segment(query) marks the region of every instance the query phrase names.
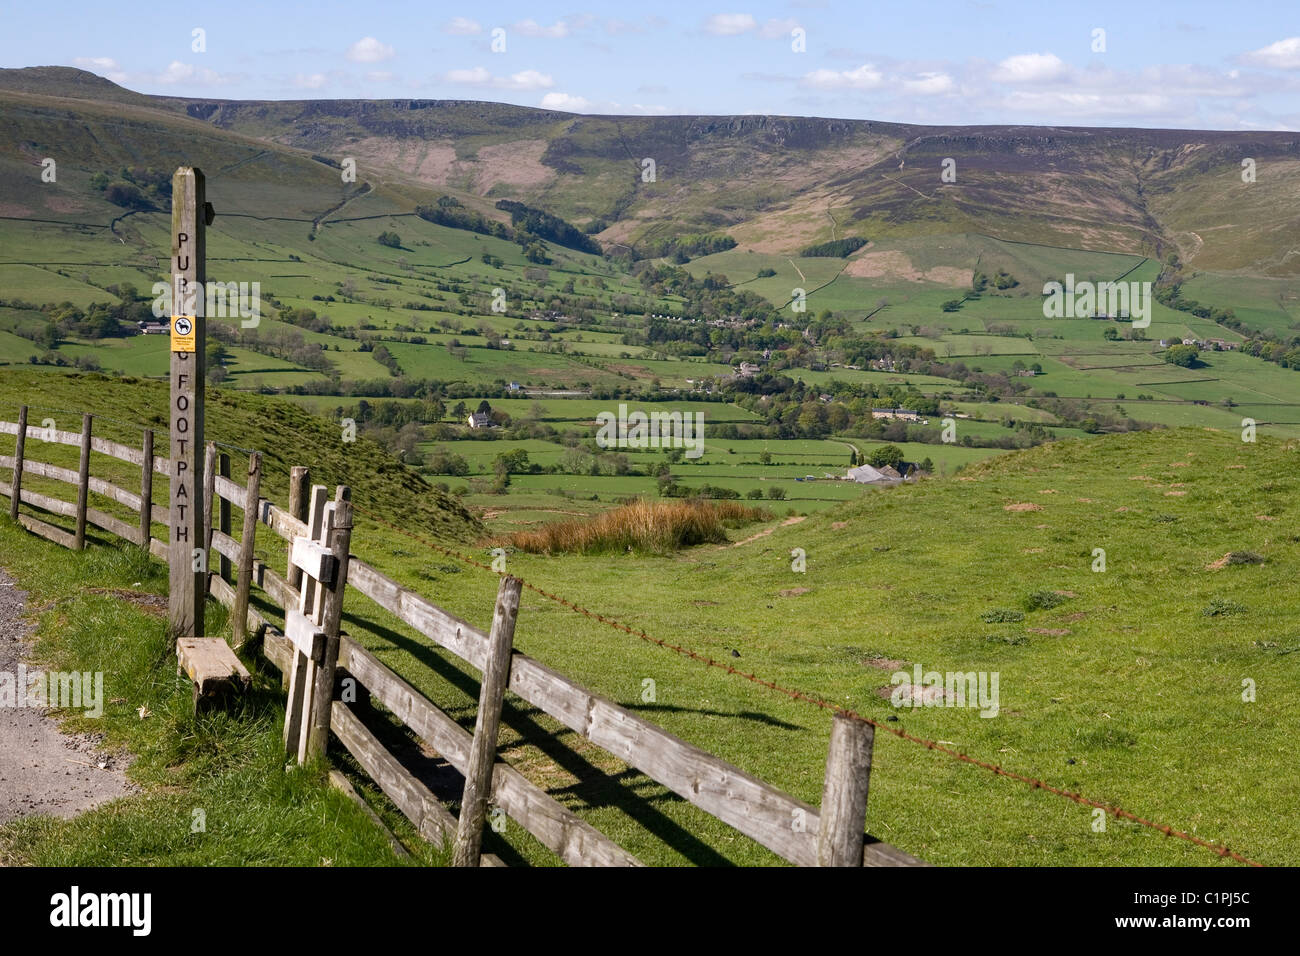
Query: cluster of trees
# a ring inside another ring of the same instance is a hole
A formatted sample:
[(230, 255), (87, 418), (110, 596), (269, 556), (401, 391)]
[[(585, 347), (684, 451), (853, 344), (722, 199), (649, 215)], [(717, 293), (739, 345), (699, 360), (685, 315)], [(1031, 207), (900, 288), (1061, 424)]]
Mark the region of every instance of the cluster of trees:
[(307, 341), (300, 330), (280, 325), (273, 325), (267, 328), (248, 328), (215, 321), (208, 324), (207, 331), (209, 336), (227, 345), (231, 344), (277, 358), (299, 366), (332, 375), (336, 374), (336, 368), (321, 345)]
[(805, 248), (800, 253), (800, 257), (837, 257), (844, 258), (867, 244), (867, 239), (856, 236), (851, 236), (815, 244)]
[[(1232, 309), (1219, 308), (1182, 296), (1181, 282), (1168, 280), (1167, 284), (1158, 284), (1154, 292), (1155, 299), (1168, 307), (1211, 320), (1230, 329), (1250, 335), (1248, 341), (1242, 345), (1241, 351), (1287, 368), (1300, 370), (1300, 336), (1293, 336), (1288, 340), (1279, 340), (1273, 332), (1261, 333), (1247, 329)], [(1171, 256), (1170, 268), (1176, 270), (1179, 266), (1176, 256)], [(1172, 361), (1166, 352), (1165, 361)]]
[(1169, 347), (1163, 354), (1163, 360), (1167, 363), (1186, 368), (1192, 368), (1200, 365), (1199, 358), (1200, 349), (1195, 345), (1188, 345), (1180, 344)]
[(509, 213), (511, 217), (511, 222), (517, 233), (550, 241), (562, 246), (595, 255), (601, 255), (603, 251), (601, 244), (566, 221), (544, 211), (513, 200), (498, 200), (496, 208)]
[(731, 236), (723, 234), (688, 234), (680, 236), (648, 241), (639, 251), (643, 252), (643, 258), (669, 258), (677, 264), (684, 264), (694, 257), (712, 254), (728, 250), (735, 247), (737, 243)]
[(990, 285), (996, 290), (1006, 290), (1018, 286), (1019, 282), (1009, 273), (1000, 269), (991, 277), (976, 269), (972, 276), (972, 290), (976, 293), (980, 293), (986, 290)]
[(385, 246), (393, 248), (401, 248), (401, 239), (398, 233), (388, 231), (380, 233), (377, 239), (378, 243)]
[(93, 174), (90, 179), (91, 186), (104, 193), (106, 199), (115, 205), (132, 210), (151, 210), (166, 206), (171, 200), (171, 174), (163, 170), (156, 170), (150, 167), (121, 167), (116, 176), (102, 172)]
[(416, 214), (428, 222), (504, 239), (513, 239), (513, 234), (503, 223), (488, 219), (476, 211), (465, 208), (458, 200), (450, 196), (442, 196), (433, 204), (423, 204), (416, 207)]

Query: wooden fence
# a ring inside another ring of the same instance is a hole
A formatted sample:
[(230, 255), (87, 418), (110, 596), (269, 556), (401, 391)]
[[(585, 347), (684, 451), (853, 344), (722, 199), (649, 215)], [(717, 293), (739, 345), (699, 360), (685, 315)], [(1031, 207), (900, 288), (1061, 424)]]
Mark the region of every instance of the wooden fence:
[[(502, 577), (492, 629), (483, 632), (349, 554), (344, 546), (345, 588), (359, 592), (483, 674), (474, 734), (468, 731), (359, 644), (338, 630), (339, 608), (324, 616), (338, 678), (351, 678), (466, 778), (459, 819), (391, 753), (331, 685), (317, 719), (323, 720), (320, 750), (330, 731), (424, 838), (440, 846), (453, 841), (456, 865), (494, 865), (501, 861), (478, 850), (488, 803), (499, 808), (567, 865), (641, 866), (636, 858), (496, 755), (503, 694), (508, 690), (574, 732), (791, 863), (799, 865), (910, 866), (927, 864), (863, 832), (874, 733), (871, 725), (837, 714), (833, 721), (820, 811), (591, 691), (512, 647), (513, 624), (519, 601), (519, 581)], [(153, 522), (166, 523), (168, 510), (152, 503), (154, 474), (169, 475), (170, 460), (153, 455), (153, 432), (145, 430), (140, 448), (95, 437), (92, 416), (84, 415), (81, 433), (29, 426), (24, 405), (16, 423), (0, 421), (0, 432), (17, 436), (14, 456), (0, 456), (0, 467), (13, 469), (10, 483), (0, 483), (0, 493), (10, 497), (10, 515), (30, 531), (69, 548), (83, 548), (87, 523), (167, 558), (168, 544), (150, 535)], [(290, 619), (294, 608), (306, 607), (301, 589), (312, 585), (294, 551), (321, 551), (320, 529), (308, 526), (310, 486), (306, 467), (292, 469), (289, 507), (281, 508), (260, 495), (260, 455), (251, 454), (246, 482), (231, 479), (228, 457), (209, 444), (204, 485), (208, 547), (219, 555), (219, 569), (208, 571), (209, 594), (229, 608), (235, 645), (260, 632), (264, 654), (289, 681), (295, 667), (296, 644), (249, 603), (253, 584)], [(138, 493), (90, 474), (92, 452), (140, 467)], [(254, 554), (258, 523), (288, 543), (290, 559), (283, 576)], [(77, 472), (31, 459), (29, 438), (80, 448)], [(76, 486), (76, 502), (71, 503), (21, 487), (29, 474)], [(88, 505), (92, 492), (139, 514), (134, 525)], [(74, 520), (74, 534), (18, 509), (21, 505)], [(240, 539), (231, 535), (231, 505), (244, 512)], [(340, 488), (336, 501), (347, 500), (347, 488)]]

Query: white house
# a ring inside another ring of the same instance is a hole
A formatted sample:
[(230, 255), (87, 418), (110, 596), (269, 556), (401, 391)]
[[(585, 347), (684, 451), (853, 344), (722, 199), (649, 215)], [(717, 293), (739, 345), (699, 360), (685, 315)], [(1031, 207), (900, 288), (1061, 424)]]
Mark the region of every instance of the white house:
[(469, 415), (467, 419), (469, 427), (473, 429), (482, 428), (489, 428), (493, 426), (492, 416), (488, 413), (480, 412), (474, 412)]

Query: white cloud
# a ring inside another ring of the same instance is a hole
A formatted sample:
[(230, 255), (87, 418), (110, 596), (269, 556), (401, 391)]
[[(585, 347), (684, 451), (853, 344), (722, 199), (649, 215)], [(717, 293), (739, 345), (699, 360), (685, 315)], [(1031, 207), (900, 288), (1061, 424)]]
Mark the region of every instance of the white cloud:
[(442, 32), (453, 35), (474, 35), (482, 32), (483, 27), (476, 21), (463, 17), (457, 17), (442, 26)]
[(319, 89), (324, 87), (327, 83), (327, 77), (321, 73), (317, 73), (306, 75), (300, 73), (295, 75), (292, 81), (292, 87), (303, 89)]
[(539, 104), (540, 108), (571, 112), (588, 112), (594, 104), (586, 98), (565, 93), (553, 92), (544, 95)]
[(955, 87), (952, 77), (943, 72), (927, 72), (918, 74), (915, 79), (905, 80), (901, 83), (904, 92), (925, 95), (934, 95), (952, 92)]
[(1067, 73), (1068, 69), (1065, 63), (1052, 53), (1043, 54), (1031, 53), (1012, 56), (1001, 61), (993, 74), (993, 79), (999, 82), (1015, 84), (1020, 83), (1037, 83), (1060, 79)]
[(541, 25), (531, 18), (513, 24), (512, 29), (526, 37), (563, 38), (569, 34), (569, 25), (563, 20), (559, 20), (548, 27)]
[(1034, 113), (1050, 117), (1094, 118), (1107, 117), (1147, 117), (1176, 114), (1177, 110), (1174, 101), (1168, 96), (1152, 93), (1109, 93), (1054, 91), (1015, 91), (1002, 99), (1003, 107), (1018, 112)]
[(94, 70), (107, 72), (110, 71), (120, 72), (121, 68), (115, 59), (107, 57), (79, 57), (74, 59), (74, 64), (79, 67), (88, 70)]
[(505, 88), (520, 90), (528, 90), (548, 88), (554, 85), (552, 77), (535, 70), (526, 70), (513, 74), (505, 80)]
[(367, 82), (376, 83), (386, 83), (392, 81), (394, 77), (393, 73), (389, 71), (376, 71), (372, 72), (368, 72), (363, 76)]
[(884, 85), (884, 75), (871, 64), (865, 64), (855, 69), (844, 71), (821, 69), (810, 72), (803, 77), (802, 84), (822, 89), (877, 89)]
[(480, 66), (472, 69), (459, 69), (448, 71), (443, 78), (445, 82), (466, 85), (490, 85), (493, 75), (485, 68)]
[(770, 39), (789, 37), (794, 29), (800, 26), (799, 22), (791, 17), (784, 19), (770, 19), (764, 23), (760, 31), (762, 37)]
[(154, 83), (166, 85), (185, 83), (192, 85), (220, 85), (231, 81), (211, 69), (197, 67), (180, 61), (172, 61), (165, 70), (158, 74), (151, 75), (149, 79)]
[(1300, 37), (1292, 37), (1275, 42), (1258, 50), (1243, 54), (1237, 59), (1241, 62), (1253, 65), (1286, 70), (1300, 70)]
[(580, 96), (565, 93), (553, 92), (544, 95), (539, 104), (540, 108), (579, 113), (655, 115), (663, 115), (669, 112), (667, 107), (659, 105), (631, 104), (626, 106), (616, 102), (606, 101), (596, 102)]
[(124, 71), (115, 59), (108, 57), (80, 57), (73, 60), (74, 64), (83, 69), (100, 74), (115, 83), (122, 84), (128, 82), (128, 74)]
[(351, 45), (347, 50), (346, 57), (349, 61), (360, 63), (371, 63), (380, 62), (392, 58), (395, 54), (394, 48), (373, 37), (368, 36)]
[(459, 69), (448, 71), (443, 77), (444, 82), (453, 84), (515, 90), (528, 90), (547, 89), (554, 86), (553, 77), (535, 70), (525, 70), (506, 76), (496, 76), (481, 65), (471, 69)]
[(709, 17), (703, 28), (708, 32), (720, 36), (732, 36), (751, 31), (757, 28), (757, 22), (751, 14), (745, 13), (728, 13), (724, 14), (715, 14)]

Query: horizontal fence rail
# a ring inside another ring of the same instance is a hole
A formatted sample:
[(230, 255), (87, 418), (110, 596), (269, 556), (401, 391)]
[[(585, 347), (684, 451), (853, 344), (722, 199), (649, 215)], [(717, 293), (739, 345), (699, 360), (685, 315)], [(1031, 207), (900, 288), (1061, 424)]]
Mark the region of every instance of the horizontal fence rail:
[[(911, 866), (927, 864), (864, 833), (862, 816), (870, 758), (870, 727), (842, 731), (857, 736), (858, 749), (843, 743), (839, 750), (861, 754), (865, 728), (865, 763), (837, 759), (834, 733), (825, 794), (835, 796), (837, 834), (823, 833), (822, 811), (631, 712), (509, 645), (502, 678), (505, 688), (575, 733), (791, 863), (812, 867), (828, 860), (827, 846), (860, 846), (838, 865)], [(12, 468), (13, 478), (0, 492), (11, 498), (11, 511), (28, 530), (68, 547), (83, 547), (84, 537), (17, 510), (12, 501), (72, 520), (82, 529), (87, 522), (167, 559), (168, 545), (148, 533), (155, 518), (166, 522), (167, 509), (151, 503), (153, 474), (168, 475), (170, 460), (153, 455), (153, 433), (145, 430), (140, 448), (94, 437), (89, 415), (80, 434), (26, 425), (25, 407), (18, 423), (0, 421), (0, 432), (18, 438), (15, 456), (0, 456), (0, 467)], [(296, 652), (290, 638), (248, 602), (253, 584), (286, 613), (300, 605), (302, 577), (292, 555), (312, 552), (301, 542), (312, 537), (305, 510), (305, 469), (294, 469), (290, 508), (279, 507), (258, 493), (260, 474), (252, 463), (247, 485), (230, 479), (228, 461), (209, 447), (210, 473), (204, 475), (209, 546), (224, 566), (240, 571), (234, 584), (215, 571), (208, 572), (209, 594), (232, 610), (232, 632), (237, 638), (261, 633), (263, 653), (287, 678)], [(487, 789), (490, 800), (566, 865), (640, 866), (640, 861), (498, 756), (492, 757)], [(337, 638), (337, 666), (468, 780), (474, 775), (475, 736), (345, 633)], [(365, 726), (356, 707), (335, 699), (326, 710), (327, 727), (425, 839), (441, 846), (457, 840), (458, 819)], [(363, 595), (481, 673), (491, 667), (492, 637), (355, 557), (347, 554), (346, 588)], [(139, 492), (88, 473), (91, 451), (140, 468)], [(256, 523), (285, 541), (291, 557), (283, 576), (253, 552)], [(77, 471), (34, 460), (29, 455), (42, 441), (81, 448), (81, 466)], [(76, 504), (22, 488), (24, 474), (77, 486)], [(86, 504), (92, 491), (139, 515), (135, 525)], [(246, 515), (240, 539), (231, 536), (230, 508)], [(490, 866), (501, 862), (484, 853), (477, 863)], [(495, 731), (483, 744), (496, 754)], [(831, 779), (840, 771), (860, 778)]]

